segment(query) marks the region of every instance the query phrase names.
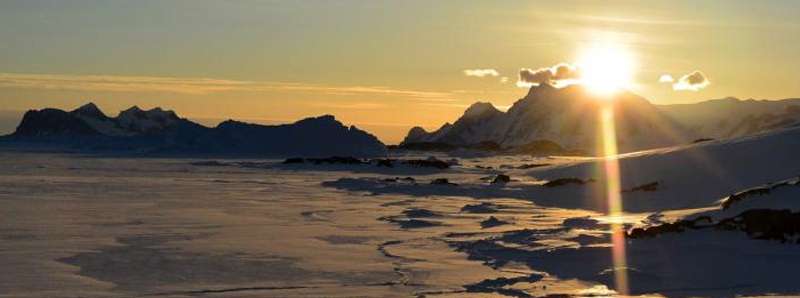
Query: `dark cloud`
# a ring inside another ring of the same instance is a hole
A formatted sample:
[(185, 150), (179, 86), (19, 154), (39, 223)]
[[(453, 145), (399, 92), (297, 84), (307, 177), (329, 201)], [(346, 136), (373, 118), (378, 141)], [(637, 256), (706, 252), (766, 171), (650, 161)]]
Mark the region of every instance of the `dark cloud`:
[(528, 87), (532, 85), (538, 85), (544, 83), (552, 84), (558, 81), (565, 80), (577, 79), (579, 75), (577, 68), (566, 63), (560, 63), (551, 67), (541, 68), (535, 70), (527, 68), (520, 69), (518, 83), (517, 81), (517, 86), (524, 87)]
[(691, 73), (683, 76), (679, 79), (673, 85), (673, 90), (679, 90), (698, 91), (708, 86), (710, 82), (704, 73), (699, 71), (695, 71)]

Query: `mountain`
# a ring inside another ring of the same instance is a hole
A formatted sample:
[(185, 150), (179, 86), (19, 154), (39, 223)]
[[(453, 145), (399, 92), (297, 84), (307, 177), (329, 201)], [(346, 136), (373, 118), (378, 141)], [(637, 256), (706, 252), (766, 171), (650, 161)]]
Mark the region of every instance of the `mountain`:
[(451, 125), (446, 125), (436, 131), (428, 132), (418, 127), (413, 128), (400, 146), (416, 143), (443, 143), (459, 146), (469, 146), (483, 142), (494, 142), (505, 148), (523, 147), (544, 142), (552, 142), (567, 149), (580, 150), (589, 153), (597, 153), (597, 146), (602, 126), (600, 119), (602, 106), (611, 105), (614, 115), (619, 152), (624, 152), (679, 144), (690, 142), (696, 135), (685, 129), (643, 98), (629, 92), (620, 92), (611, 100), (602, 99), (578, 85), (557, 88), (547, 84), (532, 87), (526, 96), (514, 103), (507, 112), (501, 112), (488, 103), (477, 103), (468, 108), (464, 115)]
[(14, 133), (0, 138), (1, 143), (34, 145), (85, 152), (113, 152), (179, 156), (184, 155), (256, 156), (264, 157), (293, 156), (313, 157), (337, 155), (352, 156), (384, 156), (386, 151), (385, 146), (374, 136), (353, 126), (347, 127), (330, 115), (304, 119), (292, 124), (270, 126), (251, 124), (229, 120), (209, 128), (180, 117), (173, 111), (158, 108), (143, 110), (135, 106), (121, 112), (115, 117), (109, 117), (95, 105), (90, 103), (72, 111), (53, 109), (32, 110), (27, 112)]
[(730, 138), (749, 135), (756, 133), (789, 126), (800, 123), (800, 99), (766, 100), (742, 100), (732, 97), (718, 99), (689, 104), (662, 105), (657, 107), (662, 111), (685, 127), (695, 132), (705, 138)]
[[(557, 152), (580, 152), (590, 154), (597, 154), (601, 125), (599, 119), (601, 107), (609, 102), (592, 94), (578, 84), (559, 88), (546, 84), (531, 87), (526, 96), (520, 99), (505, 113), (496, 109), (490, 103), (478, 102), (469, 107), (459, 119), (452, 124), (447, 123), (438, 130), (428, 132), (420, 127), (412, 128), (399, 148), (474, 148), (477, 143), (494, 142), (508, 152), (541, 152), (548, 155)], [(800, 124), (800, 99), (771, 100), (741, 100), (732, 97), (690, 104), (654, 105), (645, 99), (630, 92), (619, 92), (610, 102), (613, 106), (619, 153), (688, 143), (700, 139), (724, 139), (745, 136)], [(547, 143), (548, 150), (525, 150)]]

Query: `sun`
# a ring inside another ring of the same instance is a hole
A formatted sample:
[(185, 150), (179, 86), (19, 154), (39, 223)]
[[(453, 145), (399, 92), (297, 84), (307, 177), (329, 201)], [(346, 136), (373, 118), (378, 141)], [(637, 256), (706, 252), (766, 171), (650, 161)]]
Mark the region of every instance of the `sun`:
[(632, 56), (628, 50), (620, 46), (613, 44), (595, 44), (583, 50), (580, 55), (576, 63), (579, 71), (579, 82), (585, 86), (592, 92), (601, 95), (610, 95), (621, 89), (626, 89), (632, 87), (634, 63)]

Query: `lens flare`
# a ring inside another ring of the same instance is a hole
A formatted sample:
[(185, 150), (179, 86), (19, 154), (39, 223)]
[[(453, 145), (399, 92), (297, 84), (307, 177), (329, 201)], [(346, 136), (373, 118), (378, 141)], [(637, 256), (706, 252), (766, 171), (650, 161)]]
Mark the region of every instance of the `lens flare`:
[(617, 292), (622, 295), (627, 295), (629, 291), (627, 273), (625, 231), (621, 220), (615, 220), (621, 217), (623, 212), (621, 196), (621, 184), (619, 163), (617, 157), (617, 140), (616, 136), (613, 103), (607, 101), (600, 110), (601, 132), (601, 137), (604, 159), (603, 163), (605, 179), (605, 194), (608, 206), (608, 214), (611, 219), (612, 258), (613, 270), (615, 277), (615, 287)]

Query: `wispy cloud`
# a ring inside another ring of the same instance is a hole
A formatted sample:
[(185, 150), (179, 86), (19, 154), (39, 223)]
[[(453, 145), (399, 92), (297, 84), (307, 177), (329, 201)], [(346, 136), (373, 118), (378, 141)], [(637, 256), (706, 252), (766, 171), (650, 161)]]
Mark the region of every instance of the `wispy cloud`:
[(309, 104), (314, 107), (324, 108), (345, 109), (368, 110), (379, 109), (388, 107), (387, 105), (378, 103), (368, 102), (343, 103), (336, 103), (318, 102)]
[(664, 74), (660, 76), (658, 81), (660, 82), (658, 83), (672, 83), (674, 82), (674, 78), (670, 75), (668, 74)]
[(124, 92), (162, 92), (197, 95), (227, 92), (264, 92), (273, 91), (313, 93), (327, 95), (381, 95), (402, 97), (414, 100), (433, 101), (454, 101), (453, 94), (446, 92), (427, 91), (395, 88), (383, 86), (342, 86), (287, 82), (248, 81), (205, 78), (160, 77), (150, 76), (84, 75), (32, 74), (0, 73), (0, 88), (18, 88), (54, 90)]
[(500, 74), (497, 70), (493, 69), (465, 69), (467, 70), (463, 70), (464, 75), (468, 76), (477, 77), (484, 77), (489, 76), (496, 77), (500, 75)]

